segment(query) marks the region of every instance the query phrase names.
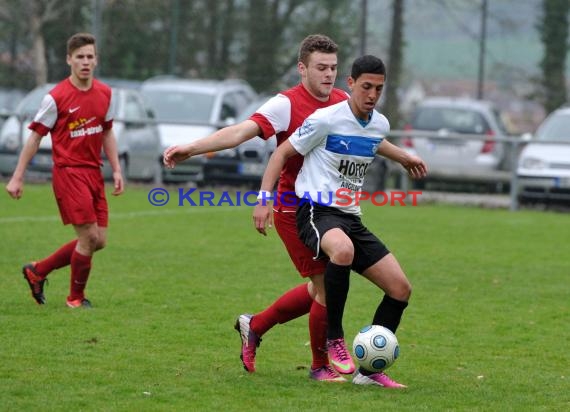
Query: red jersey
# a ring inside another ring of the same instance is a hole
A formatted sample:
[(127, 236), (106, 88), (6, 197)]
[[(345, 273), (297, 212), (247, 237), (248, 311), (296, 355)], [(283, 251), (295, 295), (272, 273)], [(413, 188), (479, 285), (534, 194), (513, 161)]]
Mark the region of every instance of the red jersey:
[(60, 167), (66, 166), (91, 167), (99, 168), (102, 164), (101, 153), (104, 132), (112, 127), (113, 120), (111, 99), (112, 93), (110, 87), (93, 78), (92, 88), (85, 91), (76, 88), (68, 78), (56, 85), (44, 98), (39, 110), (29, 128), (42, 136), (50, 132), (52, 143), (52, 153), (54, 165)]
[[(301, 83), (276, 95), (258, 109), (250, 118), (258, 124), (262, 131), (262, 138), (266, 140), (276, 134), (278, 146), (289, 137), (297, 128), (301, 126), (304, 120), (317, 109), (326, 107), (348, 99), (348, 94), (340, 89), (333, 89), (328, 101), (324, 102), (318, 100), (309, 93)], [(303, 163), (303, 157), (298, 154), (288, 159), (280, 175), (278, 187), (279, 199), (284, 192), (295, 194), (295, 181)]]

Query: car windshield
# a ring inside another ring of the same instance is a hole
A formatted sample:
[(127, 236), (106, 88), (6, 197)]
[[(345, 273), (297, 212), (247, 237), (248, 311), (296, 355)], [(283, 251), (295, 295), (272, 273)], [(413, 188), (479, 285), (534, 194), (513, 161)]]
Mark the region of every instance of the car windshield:
[(539, 128), (536, 136), (537, 140), (549, 140), (566, 141), (570, 141), (570, 115), (566, 114), (560, 114), (553, 116)]
[(477, 112), (462, 109), (448, 108), (425, 107), (418, 111), (413, 122), (413, 128), (421, 130), (436, 131), (443, 129), (466, 134), (485, 134), (489, 128), (484, 118)]
[(193, 92), (171, 91), (160, 91), (144, 90), (145, 98), (153, 110), (157, 120), (160, 122), (193, 122), (206, 124), (210, 123), (211, 115), (214, 105), (214, 96), (212, 95)]

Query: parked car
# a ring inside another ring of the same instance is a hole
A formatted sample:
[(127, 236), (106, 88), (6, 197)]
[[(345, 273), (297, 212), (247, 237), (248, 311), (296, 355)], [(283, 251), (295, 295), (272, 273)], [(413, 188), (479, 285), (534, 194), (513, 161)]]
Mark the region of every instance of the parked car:
[[(214, 153), (208, 155), (208, 161), (204, 164), (205, 181), (209, 183), (231, 183), (251, 185), (258, 185), (264, 172), (268, 160), (271, 154), (275, 150), (276, 144), (276, 138), (272, 137), (266, 140), (260, 137), (256, 137), (241, 144), (234, 149), (230, 149)], [(236, 119), (236, 123), (242, 122), (251, 116), (260, 107), (269, 100), (272, 96), (259, 96), (246, 107)]]
[[(119, 156), (125, 178), (137, 180), (150, 180), (155, 179), (159, 171), (159, 159), (160, 141), (157, 129), (145, 106), (144, 101), (140, 93), (134, 89), (112, 88), (113, 96), (116, 106), (114, 125), (113, 129), (117, 140)], [(29, 136), (30, 132), (27, 128), (37, 111), (45, 95), (55, 84), (48, 84), (36, 88), (27, 94), (17, 107), (14, 115), (9, 117), (0, 130), (0, 174), (11, 175), (15, 168), (21, 147)], [(41, 139), (40, 148), (28, 166), (28, 171), (50, 174), (53, 165), (51, 153), (51, 139), (49, 135)], [(113, 175), (110, 167), (105, 160), (103, 168), (103, 173), (107, 179)]]
[(18, 103), (22, 100), (26, 93), (23, 90), (11, 88), (0, 88), (0, 128), (5, 120), (12, 114), (16, 107)]
[(550, 114), (539, 126), (527, 145), (523, 149), (519, 158), (517, 171), (519, 195), (519, 201), (523, 203), (538, 201), (542, 202), (557, 201), (570, 202), (570, 107), (562, 107)]
[[(166, 77), (160, 77), (147, 80), (141, 85), (141, 90), (150, 108), (154, 111), (160, 133), (161, 145), (160, 156), (168, 146), (185, 143), (207, 136), (220, 128), (234, 123), (237, 117), (244, 108), (256, 98), (256, 93), (246, 82), (239, 80), (223, 80), (185, 79)], [(162, 178), (166, 181), (192, 181), (203, 184), (205, 178), (204, 166), (208, 160), (206, 156), (198, 156), (190, 158), (173, 169), (162, 168)], [(233, 156), (233, 150), (219, 152), (215, 157)]]
[[(490, 102), (469, 99), (439, 98), (427, 98), (417, 105), (405, 130), (410, 132), (410, 137), (401, 139), (400, 143), (406, 150), (421, 157), (428, 165), (428, 176), (422, 183), (432, 182), (479, 183), (507, 186), (510, 178), (510, 171), (513, 167), (508, 144), (496, 141), (496, 137), (508, 137), (509, 133), (498, 110)], [(436, 138), (413, 136), (414, 131), (430, 132), (435, 133)], [(461, 135), (481, 135), (482, 140), (462, 139)]]

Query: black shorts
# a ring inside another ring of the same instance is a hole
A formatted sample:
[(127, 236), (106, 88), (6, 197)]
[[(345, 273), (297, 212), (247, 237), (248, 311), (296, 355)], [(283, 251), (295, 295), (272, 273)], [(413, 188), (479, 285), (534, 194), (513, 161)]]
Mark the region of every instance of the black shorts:
[(352, 241), (354, 248), (354, 257), (351, 269), (361, 274), (368, 268), (390, 253), (386, 246), (372, 233), (363, 225), (359, 216), (343, 212), (337, 208), (306, 202), (302, 202), (297, 209), (297, 226), (300, 239), (315, 253), (314, 260), (325, 256), (320, 247), (320, 241), (327, 231), (336, 228), (341, 229)]

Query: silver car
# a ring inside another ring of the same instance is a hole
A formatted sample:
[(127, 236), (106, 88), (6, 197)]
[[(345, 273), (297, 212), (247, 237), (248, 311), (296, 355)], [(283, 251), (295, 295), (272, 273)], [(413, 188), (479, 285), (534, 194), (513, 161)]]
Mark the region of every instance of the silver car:
[[(128, 88), (112, 88), (112, 97), (115, 102), (116, 111), (113, 127), (117, 141), (119, 157), (125, 178), (135, 180), (155, 180), (160, 169), (158, 152), (160, 147), (160, 142), (157, 129), (145, 106), (141, 95), (137, 90)], [(9, 117), (0, 130), (0, 174), (11, 175), (16, 165), (21, 148), (31, 133), (27, 128), (38, 110), (44, 96), (53, 88), (55, 84), (48, 84), (36, 88), (27, 94), (17, 107), (14, 115)], [(28, 171), (44, 174), (50, 174), (53, 165), (51, 153), (51, 139), (49, 134), (41, 140), (39, 150), (28, 166)], [(103, 172), (106, 178), (110, 178), (113, 174), (107, 161), (104, 161)]]
[[(505, 143), (497, 142), (495, 137), (507, 137), (509, 133), (498, 111), (490, 102), (467, 99), (442, 98), (428, 98), (418, 104), (405, 131), (410, 131), (410, 138), (401, 139), (401, 145), (410, 152), (419, 155), (427, 163), (429, 171), (426, 182), (433, 181), (463, 183), (467, 182), (488, 183), (494, 185), (498, 182), (507, 185), (510, 178), (509, 171), (513, 166)], [(413, 135), (413, 131), (432, 132), (434, 137), (420, 137)], [(482, 140), (460, 138), (467, 135), (480, 135)]]
[(22, 100), (26, 93), (20, 89), (6, 88), (0, 88), (0, 128), (4, 122), (12, 113), (16, 107), (18, 103)]
[[(155, 114), (161, 140), (160, 156), (168, 146), (187, 143), (209, 135), (220, 128), (234, 123), (241, 111), (256, 97), (256, 93), (246, 82), (239, 80), (221, 80), (187, 79), (168, 77), (160, 77), (147, 80), (141, 85), (141, 90), (146, 101)], [(204, 166), (213, 155), (205, 155), (190, 158), (173, 169), (162, 168), (162, 177), (164, 181), (193, 181), (199, 183), (207, 182), (204, 170)], [(230, 149), (217, 153), (215, 157), (234, 156), (235, 149)]]
[[(220, 153), (215, 153), (208, 157), (208, 160), (205, 165), (205, 177), (207, 182), (232, 183), (242, 185), (249, 185), (257, 188), (265, 170), (266, 164), (270, 156), (275, 149), (276, 145), (276, 138), (273, 136), (266, 140), (259, 137), (250, 139), (239, 145), (233, 150)], [(247, 119), (273, 96), (259, 96), (246, 107), (242, 111), (235, 121), (239, 123)]]
[(555, 201), (570, 202), (570, 107), (563, 107), (551, 113), (539, 126), (535, 134), (529, 141), (520, 154), (517, 171), (519, 195), (520, 203), (526, 203), (535, 201), (544, 202)]

